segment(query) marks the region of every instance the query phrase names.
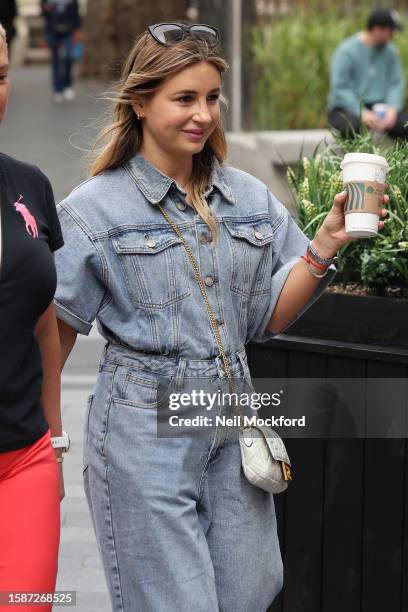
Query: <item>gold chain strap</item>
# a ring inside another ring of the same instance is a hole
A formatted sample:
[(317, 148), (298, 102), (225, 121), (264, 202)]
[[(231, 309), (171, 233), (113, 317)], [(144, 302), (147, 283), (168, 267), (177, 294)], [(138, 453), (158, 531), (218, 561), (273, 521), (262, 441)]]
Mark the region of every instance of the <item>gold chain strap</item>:
[[(231, 393), (234, 393), (235, 389), (233, 383), (231, 371), (225, 352), (216, 320), (205, 289), (203, 280), (200, 274), (197, 262), (191, 250), (179, 228), (176, 224), (163, 209), (159, 203), (158, 207), (166, 220), (180, 238), (192, 264), (195, 275), (206, 305), (211, 327), (213, 331), (222, 359), (225, 371), (229, 384)], [(243, 414), (238, 402), (236, 405), (240, 419), (240, 430), (244, 430), (243, 423)]]
[[(185, 240), (179, 228), (176, 224), (163, 209), (159, 203), (158, 207), (166, 220), (180, 238), (192, 264), (196, 279), (198, 283), (205, 302), (210, 322), (223, 362), (224, 368), (229, 383), (231, 394), (235, 390), (233, 383), (231, 371), (228, 363), (216, 320), (211, 306), (208, 299), (203, 280), (200, 274), (197, 262), (189, 246)], [(292, 481), (291, 467), (283, 461), (280, 461), (284, 481)], [(239, 402), (235, 402), (235, 406), (240, 417), (240, 430), (242, 433), (244, 429), (243, 422), (243, 414)]]

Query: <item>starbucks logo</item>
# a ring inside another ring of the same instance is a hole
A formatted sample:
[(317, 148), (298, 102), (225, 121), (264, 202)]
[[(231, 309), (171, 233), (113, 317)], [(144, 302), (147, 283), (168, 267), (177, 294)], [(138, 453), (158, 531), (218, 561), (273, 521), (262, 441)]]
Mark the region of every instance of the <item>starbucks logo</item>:
[(372, 194), (374, 192), (374, 188), (372, 186), (368, 186), (366, 190), (368, 194)]
[(357, 210), (363, 210), (364, 206), (365, 182), (351, 182), (347, 184), (348, 199), (345, 204), (344, 212), (349, 212)]

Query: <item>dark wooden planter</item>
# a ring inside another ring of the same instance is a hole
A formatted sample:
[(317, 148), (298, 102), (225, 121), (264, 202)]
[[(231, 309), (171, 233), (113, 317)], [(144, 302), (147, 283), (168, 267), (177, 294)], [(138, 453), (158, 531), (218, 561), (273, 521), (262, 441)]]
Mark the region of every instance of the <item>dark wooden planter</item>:
[[(408, 612), (408, 439), (288, 439), (286, 443), (294, 468), (295, 479), (286, 493), (275, 496), (279, 536), (285, 571), (284, 589), (267, 612)], [(265, 344), (248, 346), (249, 367), (253, 378), (273, 377), (403, 378), (408, 376), (407, 321), (408, 311), (406, 301), (384, 298), (371, 298), (326, 294), (290, 330)], [(357, 342), (347, 342), (346, 338), (354, 338)], [(305, 337), (307, 332), (313, 334), (312, 338)]]
[(408, 349), (408, 300), (388, 297), (361, 296), (349, 294), (326, 293), (306, 311), (302, 317), (287, 330), (286, 335), (339, 341), (404, 349)]

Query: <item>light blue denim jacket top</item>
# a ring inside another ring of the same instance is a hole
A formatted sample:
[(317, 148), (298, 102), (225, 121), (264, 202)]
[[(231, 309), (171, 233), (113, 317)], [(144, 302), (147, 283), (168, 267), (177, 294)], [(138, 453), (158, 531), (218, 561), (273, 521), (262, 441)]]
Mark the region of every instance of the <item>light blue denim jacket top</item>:
[[(132, 159), (118, 168), (89, 179), (74, 189), (57, 207), (66, 245), (55, 254), (58, 280), (55, 302), (57, 316), (82, 334), (88, 334), (96, 317), (100, 333), (109, 341), (137, 351), (194, 359), (209, 359), (219, 354), (202, 295), (196, 281), (191, 263), (179, 238), (156, 206), (159, 202), (179, 226), (198, 263), (210, 303), (217, 318), (226, 353), (239, 351), (249, 342), (265, 342), (277, 334), (265, 330), (290, 271), (305, 252), (309, 241), (285, 208), (261, 181), (241, 170), (216, 163), (205, 198), (219, 226), (219, 245), (214, 248), (208, 227), (194, 209), (185, 203), (186, 194), (174, 181), (159, 171), (137, 153)], [(321, 295), (337, 271), (333, 264), (292, 323)]]

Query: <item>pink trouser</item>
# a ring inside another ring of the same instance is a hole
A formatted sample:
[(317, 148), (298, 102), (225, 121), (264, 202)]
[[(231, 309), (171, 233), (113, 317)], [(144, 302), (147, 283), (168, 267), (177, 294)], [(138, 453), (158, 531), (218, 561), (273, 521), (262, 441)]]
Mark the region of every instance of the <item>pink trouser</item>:
[[(57, 570), (60, 532), (59, 467), (50, 440), (50, 429), (35, 443), (20, 449), (0, 453), (0, 592), (6, 591), (35, 593), (55, 590)], [(12, 610), (45, 612), (51, 610), (51, 604), (31, 606), (9, 606), (0, 601), (0, 612)]]

